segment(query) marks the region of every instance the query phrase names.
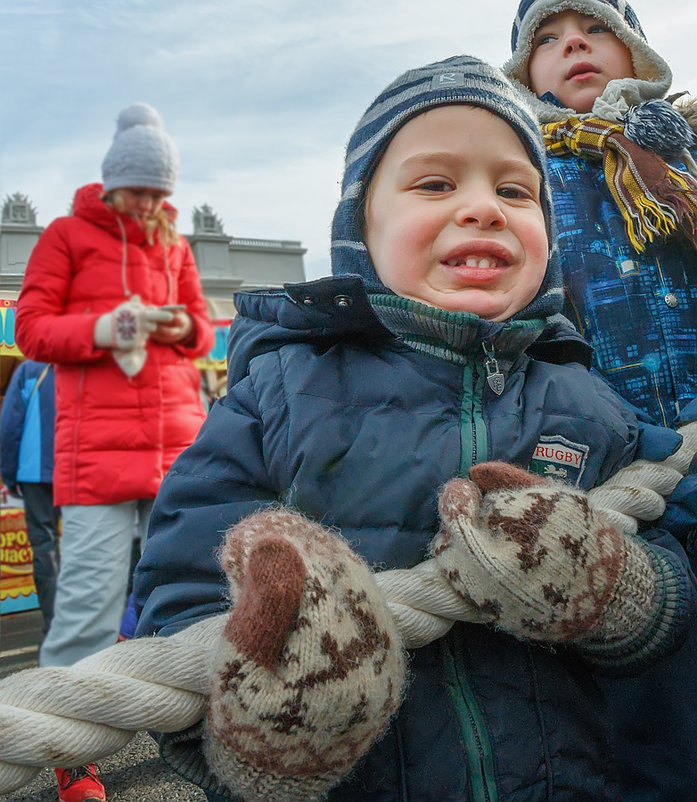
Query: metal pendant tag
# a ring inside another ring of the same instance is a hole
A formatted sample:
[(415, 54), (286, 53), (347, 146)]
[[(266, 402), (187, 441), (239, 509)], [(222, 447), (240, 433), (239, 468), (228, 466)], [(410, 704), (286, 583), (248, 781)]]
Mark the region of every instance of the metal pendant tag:
[(505, 379), (503, 374), (499, 372), (497, 363), (494, 360), (493, 365), (488, 362), (486, 363), (487, 375), (487, 382), (492, 391), (498, 396), (502, 395), (505, 385)]
[(498, 396), (502, 395), (505, 385), (505, 377), (499, 370), (497, 361), (494, 355), (494, 348), (492, 344), (487, 347), (487, 343), (482, 342), (482, 347), (486, 357), (484, 361), (487, 375), (487, 382), (491, 390)]

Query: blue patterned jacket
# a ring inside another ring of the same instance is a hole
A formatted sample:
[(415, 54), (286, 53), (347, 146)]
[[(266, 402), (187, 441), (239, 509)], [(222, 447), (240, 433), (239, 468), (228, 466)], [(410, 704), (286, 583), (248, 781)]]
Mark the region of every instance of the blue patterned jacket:
[(602, 163), (575, 156), (550, 156), (548, 160), (567, 301), (565, 312), (595, 349), (594, 366), (622, 396), (644, 411), (657, 423), (670, 426), (697, 418), (697, 251), (684, 240), (677, 237), (651, 243), (641, 255), (633, 249), (625, 230), (625, 224), (605, 182)]
[[(639, 255), (629, 242), (622, 217), (606, 185), (601, 163), (574, 156), (550, 156), (548, 160), (566, 293), (566, 313), (595, 349), (594, 367), (624, 397), (652, 419), (665, 425), (678, 426), (697, 417), (697, 250), (678, 237), (652, 243)], [(639, 677), (618, 682), (601, 678), (614, 726), (614, 742), (625, 798), (634, 802), (692, 802), (697, 781), (697, 717), (694, 704), (697, 693), (697, 676), (693, 670), (697, 653), (697, 625), (693, 622), (687, 641), (680, 650)], [(671, 529), (686, 548), (694, 566), (697, 562), (697, 483), (693, 474), (681, 483), (672, 498), (681, 508), (680, 522), (674, 520)]]

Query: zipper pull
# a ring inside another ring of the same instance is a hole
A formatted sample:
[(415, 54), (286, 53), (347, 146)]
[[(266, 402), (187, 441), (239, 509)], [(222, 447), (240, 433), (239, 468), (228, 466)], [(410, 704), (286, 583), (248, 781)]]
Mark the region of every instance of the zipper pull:
[(498, 396), (502, 395), (505, 385), (505, 377), (499, 370), (498, 363), (495, 358), (493, 344), (488, 347), (486, 343), (482, 341), (482, 347), (486, 358), (484, 362), (486, 370), (486, 376), (487, 382), (491, 390)]

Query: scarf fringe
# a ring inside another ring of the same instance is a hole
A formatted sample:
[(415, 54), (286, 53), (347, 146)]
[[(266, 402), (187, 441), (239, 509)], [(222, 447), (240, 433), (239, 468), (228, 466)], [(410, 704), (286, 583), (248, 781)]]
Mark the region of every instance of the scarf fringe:
[(688, 173), (673, 168), (656, 154), (633, 143), (624, 136), (622, 126), (593, 118), (583, 120), (571, 116), (567, 121), (545, 124), (542, 129), (547, 151), (555, 155), (573, 154), (590, 159), (602, 159), (606, 183), (624, 220), (628, 237), (635, 250), (640, 254), (656, 238), (666, 239), (677, 232), (683, 234), (697, 249), (697, 181)]

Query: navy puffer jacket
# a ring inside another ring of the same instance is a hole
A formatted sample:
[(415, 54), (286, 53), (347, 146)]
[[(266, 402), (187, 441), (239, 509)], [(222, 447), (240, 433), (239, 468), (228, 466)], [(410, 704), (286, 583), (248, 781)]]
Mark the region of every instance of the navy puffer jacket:
[[(181, 455), (165, 479), (155, 504), (148, 543), (136, 574), (135, 589), (140, 615), (138, 635), (170, 633), (226, 609), (226, 585), (215, 555), (225, 529), (264, 504), (281, 500), (328, 526), (337, 526), (356, 550), (378, 568), (405, 568), (420, 562), (438, 528), (437, 493), (449, 478), (466, 475), (472, 463), (496, 458), (544, 473), (560, 475), (583, 488), (593, 487), (639, 455), (660, 459), (675, 449), (679, 438), (669, 431), (641, 428), (630, 410), (583, 365), (589, 350), (570, 329), (533, 320), (499, 324), (413, 305), (442, 324), (460, 320), (458, 345), (434, 355), (391, 333), (374, 313), (359, 279), (344, 277), (237, 295), (238, 314), (231, 333), (229, 394), (214, 406), (195, 443)], [(495, 802), (615, 800), (602, 704), (592, 664), (575, 650), (527, 644), (485, 626), (462, 624), (439, 641), (411, 653), (409, 693), (387, 735), (375, 745), (350, 778), (330, 794), (330, 802)], [(601, 658), (616, 672), (634, 673), (657, 654), (676, 647), (683, 636), (694, 590), (683, 552), (664, 531), (646, 532), (676, 602), (671, 625), (653, 644), (637, 644), (634, 653)], [(193, 781), (213, 789), (195, 729), (162, 739), (163, 756)], [(496, 358), (506, 384), (500, 397), (487, 385), (482, 340)]]

